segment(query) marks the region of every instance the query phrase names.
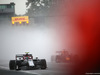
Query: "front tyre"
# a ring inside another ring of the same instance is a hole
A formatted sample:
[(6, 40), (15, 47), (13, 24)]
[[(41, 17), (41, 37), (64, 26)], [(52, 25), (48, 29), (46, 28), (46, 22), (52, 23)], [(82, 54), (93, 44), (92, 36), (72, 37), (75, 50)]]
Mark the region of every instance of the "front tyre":
[(9, 65), (9, 69), (11, 70), (15, 70), (16, 66), (15, 60), (10, 60)]
[(47, 60), (43, 59), (41, 61), (41, 69), (46, 69), (47, 67), (46, 61)]

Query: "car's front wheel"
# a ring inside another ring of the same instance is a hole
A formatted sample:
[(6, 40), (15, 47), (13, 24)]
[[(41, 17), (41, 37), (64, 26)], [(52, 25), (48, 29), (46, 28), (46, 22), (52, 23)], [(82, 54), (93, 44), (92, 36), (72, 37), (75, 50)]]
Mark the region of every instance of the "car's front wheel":
[(46, 61), (47, 60), (43, 59), (41, 61), (41, 69), (46, 69), (47, 67)]
[(9, 69), (11, 70), (15, 70), (16, 69), (16, 65), (15, 60), (10, 60), (9, 65)]

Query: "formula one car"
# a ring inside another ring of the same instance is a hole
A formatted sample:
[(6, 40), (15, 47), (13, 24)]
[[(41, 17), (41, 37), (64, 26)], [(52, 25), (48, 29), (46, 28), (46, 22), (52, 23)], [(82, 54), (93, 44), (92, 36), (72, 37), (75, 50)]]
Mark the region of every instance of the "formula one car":
[(57, 51), (56, 50), (56, 54), (51, 56), (51, 60), (52, 62), (61, 63), (79, 63), (80, 61), (79, 56), (77, 54), (69, 53), (69, 51), (68, 51), (64, 49), (65, 50)]
[(46, 60), (44, 59), (38, 59), (38, 58), (37, 56), (34, 60), (32, 54), (28, 54), (28, 52), (25, 53), (27, 54), (17, 54), (16, 56), (16, 60), (10, 60), (9, 65), (9, 69), (11, 70), (15, 70), (28, 69), (37, 69), (41, 68), (42, 69), (46, 69), (47, 67)]
[(69, 51), (64, 50), (62, 51), (57, 51), (58, 55), (57, 54), (55, 59), (57, 63), (63, 62), (67, 62), (67, 63), (71, 62), (71, 57), (69, 53), (67, 52)]

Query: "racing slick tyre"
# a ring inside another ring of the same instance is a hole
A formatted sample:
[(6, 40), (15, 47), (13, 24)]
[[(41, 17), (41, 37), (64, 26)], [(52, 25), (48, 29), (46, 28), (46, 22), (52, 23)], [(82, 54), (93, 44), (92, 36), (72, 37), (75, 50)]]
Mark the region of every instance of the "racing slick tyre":
[(57, 62), (55, 63), (60, 63), (61, 61), (61, 57), (58, 55), (57, 54), (55, 61)]
[(9, 69), (11, 70), (15, 70), (16, 65), (15, 60), (10, 60), (9, 65)]
[(41, 69), (46, 69), (47, 67), (46, 61), (47, 60), (43, 59), (41, 61)]

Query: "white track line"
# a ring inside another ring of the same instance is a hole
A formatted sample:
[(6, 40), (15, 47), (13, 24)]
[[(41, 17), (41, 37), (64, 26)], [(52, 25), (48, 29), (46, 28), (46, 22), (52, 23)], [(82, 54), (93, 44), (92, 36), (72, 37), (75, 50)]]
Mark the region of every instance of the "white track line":
[(33, 72), (33, 73), (29, 71), (19, 71), (21, 72), (31, 74), (40, 75), (40, 74)]

